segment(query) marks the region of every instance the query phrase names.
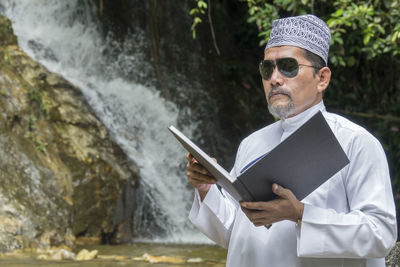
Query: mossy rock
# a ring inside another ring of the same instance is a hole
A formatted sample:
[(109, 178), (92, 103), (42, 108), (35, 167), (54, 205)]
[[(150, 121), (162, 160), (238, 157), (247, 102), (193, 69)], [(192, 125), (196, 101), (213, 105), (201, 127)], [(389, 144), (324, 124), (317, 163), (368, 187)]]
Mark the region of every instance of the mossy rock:
[(400, 266), (400, 242), (397, 242), (395, 246), (386, 258), (386, 266), (389, 267), (396, 267)]
[(13, 45), (17, 45), (17, 38), (14, 34), (12, 29), (12, 25), (10, 21), (4, 16), (0, 15), (0, 46)]
[[(122, 150), (110, 137), (107, 130), (88, 105), (80, 90), (58, 75), (50, 72), (44, 67), (27, 56), (17, 45), (17, 40), (12, 31), (11, 24), (5, 17), (0, 16), (0, 106), (2, 110), (0, 117), (0, 251), (24, 247), (44, 247), (64, 245), (73, 246), (76, 236), (94, 237), (102, 240), (107, 235), (107, 241), (119, 235), (120, 225), (133, 225), (132, 217), (122, 220), (118, 219), (115, 214), (116, 208), (120, 214), (119, 200), (126, 187), (138, 183), (138, 169)], [(134, 194), (129, 201), (135, 202)]]

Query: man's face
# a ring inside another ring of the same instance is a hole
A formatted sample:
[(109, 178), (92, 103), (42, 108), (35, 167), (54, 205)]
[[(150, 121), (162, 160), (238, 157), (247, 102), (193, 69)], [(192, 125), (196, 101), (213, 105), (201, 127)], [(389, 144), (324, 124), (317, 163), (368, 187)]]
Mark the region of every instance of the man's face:
[[(318, 103), (322, 100), (322, 92), (325, 88), (321, 89), (321, 86), (318, 86), (319, 78), (318, 74), (314, 76), (314, 68), (303, 66), (299, 66), (298, 74), (292, 78), (287, 77), (281, 73), (276, 66), (269, 80), (263, 80), (263, 85), (269, 109), (272, 115), (282, 118), (292, 117), (298, 114), (312, 106)], [(299, 64), (312, 65), (303, 55), (303, 50), (300, 48), (292, 46), (280, 46), (276, 47), (268, 48), (265, 53), (264, 59), (275, 61), (280, 58), (295, 58)]]

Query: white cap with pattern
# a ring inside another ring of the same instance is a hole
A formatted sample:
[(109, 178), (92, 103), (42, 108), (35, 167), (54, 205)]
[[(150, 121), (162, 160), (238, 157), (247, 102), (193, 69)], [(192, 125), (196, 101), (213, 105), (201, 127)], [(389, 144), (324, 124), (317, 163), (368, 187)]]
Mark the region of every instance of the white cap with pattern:
[(331, 37), (330, 30), (324, 21), (313, 15), (302, 15), (300, 16), (290, 17), (274, 20), (273, 23), (269, 41), (268, 42), (265, 49), (272, 47), (287, 45), (299, 47), (307, 50), (321, 57), (327, 65), (328, 60), (328, 56)]

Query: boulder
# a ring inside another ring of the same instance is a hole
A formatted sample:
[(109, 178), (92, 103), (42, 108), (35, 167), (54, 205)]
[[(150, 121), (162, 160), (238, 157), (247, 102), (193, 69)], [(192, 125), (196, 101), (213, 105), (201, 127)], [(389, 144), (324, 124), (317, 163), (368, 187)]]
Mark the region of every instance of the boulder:
[[(121, 213), (133, 214), (135, 199), (135, 191), (139, 183), (137, 167), (111, 138), (106, 128), (90, 108), (80, 90), (59, 75), (50, 72), (43, 66), (33, 60), (19, 48), (9, 20), (0, 15), (0, 107), (2, 111), (0, 115), (0, 252), (17, 248), (67, 245), (73, 246), (76, 237), (94, 237), (104, 242), (131, 241), (132, 231), (125, 231), (122, 235), (118, 230), (132, 227), (133, 217), (121, 216)], [(126, 199), (126, 191), (130, 192), (130, 199)], [(127, 201), (131, 201), (131, 205), (123, 205)]]
[(400, 265), (400, 242), (397, 242), (395, 246), (391, 251), (387, 257), (386, 258), (386, 266), (389, 267), (399, 267)]

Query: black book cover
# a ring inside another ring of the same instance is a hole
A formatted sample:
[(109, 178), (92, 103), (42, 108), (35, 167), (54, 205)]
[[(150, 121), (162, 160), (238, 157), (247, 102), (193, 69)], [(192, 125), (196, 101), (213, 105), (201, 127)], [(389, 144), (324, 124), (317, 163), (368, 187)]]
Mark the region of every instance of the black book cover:
[(208, 155), (189, 139), (173, 126), (168, 128), (188, 152), (189, 152), (217, 179), (217, 183), (238, 201), (268, 201), (274, 199), (275, 195), (272, 191), (272, 184), (276, 183), (291, 190), (300, 201), (348, 164), (349, 160), (329, 126), (321, 112), (318, 112), (282, 142), (251, 166), (243, 173), (236, 178), (231, 176), (228, 172), (217, 163), (212, 160)]
[(272, 184), (276, 183), (291, 190), (300, 201), (349, 163), (349, 160), (329, 126), (321, 112), (318, 112), (276, 147), (255, 163), (237, 178), (250, 193), (252, 198), (250, 201), (267, 201), (272, 200), (275, 196), (272, 190)]

